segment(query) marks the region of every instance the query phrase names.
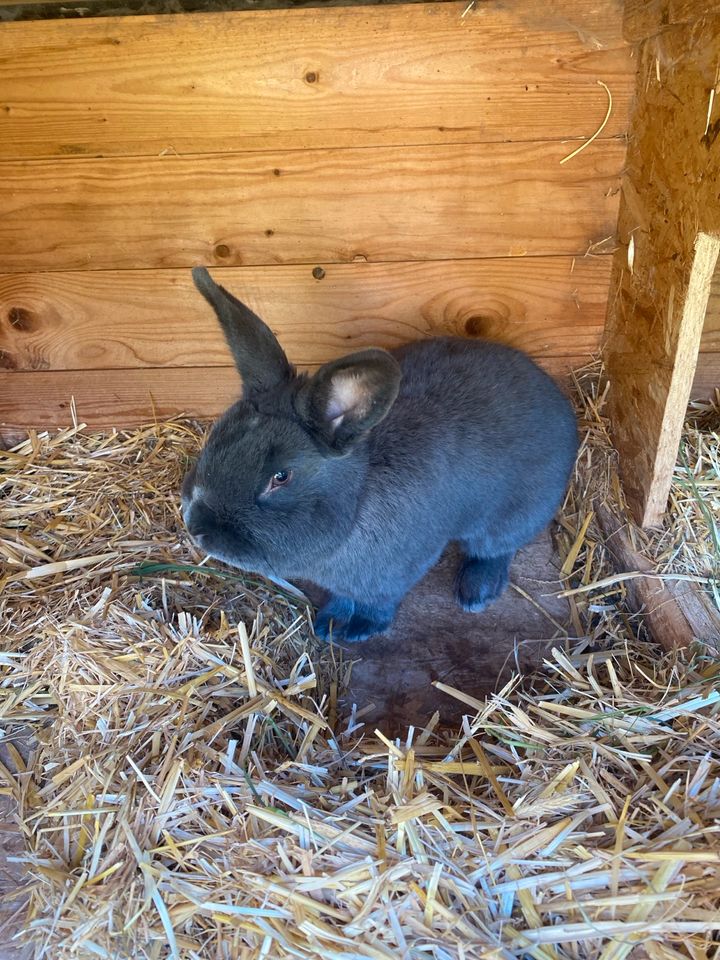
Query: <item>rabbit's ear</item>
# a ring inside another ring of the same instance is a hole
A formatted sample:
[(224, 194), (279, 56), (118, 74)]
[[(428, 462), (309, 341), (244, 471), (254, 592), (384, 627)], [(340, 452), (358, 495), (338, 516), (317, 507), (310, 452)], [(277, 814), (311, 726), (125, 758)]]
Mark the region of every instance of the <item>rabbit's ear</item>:
[(197, 288), (214, 309), (243, 382), (243, 393), (270, 391), (291, 379), (294, 372), (283, 350), (269, 327), (249, 308), (216, 283), (205, 268), (198, 267), (192, 270), (193, 279)]
[(311, 430), (338, 453), (342, 453), (387, 415), (398, 394), (401, 375), (400, 366), (389, 353), (380, 349), (368, 349), (325, 364), (301, 388), (296, 399), (296, 410)]

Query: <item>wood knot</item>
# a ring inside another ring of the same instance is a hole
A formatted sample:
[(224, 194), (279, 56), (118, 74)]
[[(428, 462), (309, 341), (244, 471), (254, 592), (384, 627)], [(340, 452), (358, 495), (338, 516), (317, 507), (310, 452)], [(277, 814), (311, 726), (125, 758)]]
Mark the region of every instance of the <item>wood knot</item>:
[(325, 270), (320, 266), (316, 266), (312, 272), (312, 276), (317, 280), (322, 280), (325, 276)]
[(11, 354), (4, 350), (0, 350), (0, 369), (11, 370), (17, 370), (18, 365), (15, 357)]
[(227, 259), (231, 255), (231, 251), (229, 245), (222, 243), (218, 243), (214, 248), (214, 254), (216, 258), (223, 259)]
[(24, 307), (11, 307), (8, 312), (8, 320), (11, 326), (15, 329), (22, 332), (31, 332), (35, 326), (35, 319), (32, 313)]
[(304, 75), (305, 82), (309, 84), (313, 84), (317, 82), (318, 78), (318, 73), (314, 71), (309, 71)]
[(488, 330), (492, 326), (493, 318), (483, 315), (476, 315), (467, 319), (464, 326), (466, 335), (470, 337), (480, 337), (488, 334)]

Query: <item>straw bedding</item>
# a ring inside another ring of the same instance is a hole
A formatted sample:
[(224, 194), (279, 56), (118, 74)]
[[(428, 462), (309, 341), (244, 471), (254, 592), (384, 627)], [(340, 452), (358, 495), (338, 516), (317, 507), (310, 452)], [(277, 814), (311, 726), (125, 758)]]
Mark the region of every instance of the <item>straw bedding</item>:
[[(691, 652), (662, 657), (627, 609), (594, 527), (590, 500), (616, 487), (596, 375), (585, 380), (582, 406), (586, 439), (557, 534), (570, 594), (574, 641), (559, 646), (531, 689), (512, 684), (482, 703), (455, 692), (468, 709), (460, 730), (444, 730), (436, 720), (394, 742), (362, 725), (362, 712), (342, 702), (350, 663), (314, 639), (302, 603), (199, 557), (182, 533), (176, 502), (180, 478), (202, 436), (194, 425), (176, 421), (122, 434), (96, 435), (75, 427), (52, 438), (35, 436), (2, 457), (0, 499), (1, 588), (0, 713), (7, 763), (0, 768), (4, 791), (17, 801), (26, 852), (28, 902), (22, 925), (38, 956), (62, 958), (424, 958), (625, 958), (643, 949), (651, 959), (720, 957), (720, 664)], [(696, 576), (706, 584), (713, 576), (712, 516), (691, 501), (685, 473), (682, 514), (702, 512)], [(697, 486), (717, 505), (719, 473), (687, 446)], [(690, 548), (669, 530), (657, 547), (658, 563)], [(15, 746), (14, 736), (30, 728), (36, 741), (28, 761)]]

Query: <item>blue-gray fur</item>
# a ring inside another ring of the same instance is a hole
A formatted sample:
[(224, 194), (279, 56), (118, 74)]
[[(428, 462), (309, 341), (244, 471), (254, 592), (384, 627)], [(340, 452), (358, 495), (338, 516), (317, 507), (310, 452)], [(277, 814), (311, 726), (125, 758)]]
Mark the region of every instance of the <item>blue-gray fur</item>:
[[(317, 613), (316, 632), (350, 642), (386, 630), (402, 597), (434, 564), (450, 541), (460, 541), (465, 558), (458, 575), (457, 598), (468, 609), (481, 610), (505, 589), (511, 557), (549, 523), (560, 504), (577, 452), (577, 428), (571, 406), (554, 382), (525, 355), (498, 343), (443, 337), (415, 343), (389, 352), (372, 350), (327, 365), (311, 378), (283, 369), (270, 389), (253, 387), (218, 420), (183, 489), (184, 513), (189, 531), (207, 552), (238, 567), (277, 578), (309, 580), (331, 592), (330, 601)], [(263, 322), (217, 286), (210, 297), (207, 271), (194, 271), (197, 285), (217, 310), (221, 293), (227, 297), (223, 327), (239, 368), (249, 382), (256, 363), (266, 382), (277, 342), (258, 357), (245, 348), (268, 340), (253, 328), (245, 338), (244, 327)], [(336, 421), (323, 415), (336, 377), (348, 375), (359, 400)], [(268, 482), (277, 471), (293, 471), (290, 483), (268, 494)]]

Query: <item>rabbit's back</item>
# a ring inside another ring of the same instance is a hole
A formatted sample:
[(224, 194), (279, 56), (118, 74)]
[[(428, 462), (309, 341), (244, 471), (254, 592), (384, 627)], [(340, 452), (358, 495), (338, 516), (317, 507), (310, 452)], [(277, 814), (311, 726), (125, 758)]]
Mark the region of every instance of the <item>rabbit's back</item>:
[(553, 380), (525, 354), (499, 343), (444, 337), (412, 344), (395, 352), (403, 373), (398, 400), (374, 440), (381, 447), (405, 447), (399, 436), (408, 425), (415, 436), (407, 437), (410, 447), (426, 463), (438, 456), (450, 469), (445, 479), (455, 490), (457, 500), (464, 500), (458, 486), (467, 488), (471, 501), (477, 502), (477, 490), (481, 488), (484, 500), (504, 503), (552, 500), (555, 505), (565, 488), (577, 451), (577, 426), (570, 403)]
[(461, 526), (467, 526), (467, 513), (479, 512), (479, 520), (497, 529), (507, 525), (507, 511), (543, 515), (536, 521), (541, 529), (557, 509), (577, 453), (577, 427), (571, 405), (554, 381), (525, 354), (497, 343), (453, 338), (438, 338), (413, 344), (394, 351), (403, 373), (398, 400), (385, 421), (380, 424), (371, 442), (374, 451), (393, 452), (399, 466), (414, 460), (422, 473), (434, 475), (457, 512)]
[(436, 561), (447, 544), (452, 540), (482, 542), (489, 555), (513, 552), (545, 528), (559, 506), (577, 451), (577, 430), (571, 406), (554, 382), (525, 355), (496, 343), (440, 338), (409, 345), (393, 352), (403, 371), (399, 395), (387, 417), (371, 432), (368, 442), (369, 468), (352, 533), (332, 555), (321, 561), (316, 577), (344, 595), (383, 594), (383, 585), (415, 581)]

